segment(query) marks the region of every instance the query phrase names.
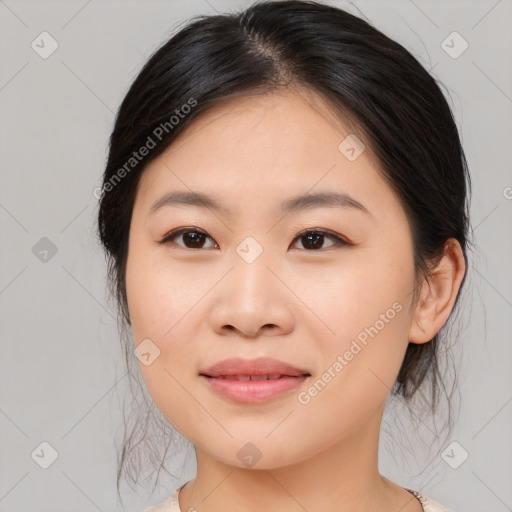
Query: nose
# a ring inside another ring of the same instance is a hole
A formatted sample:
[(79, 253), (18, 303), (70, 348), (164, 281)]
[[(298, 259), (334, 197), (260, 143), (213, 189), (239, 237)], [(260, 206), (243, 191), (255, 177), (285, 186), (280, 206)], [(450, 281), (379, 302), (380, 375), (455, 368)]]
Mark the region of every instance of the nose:
[(287, 334), (293, 330), (294, 322), (294, 314), (293, 310), (294, 296), (286, 282), (286, 277), (276, 261), (271, 259), (268, 253), (264, 252), (251, 263), (237, 254), (233, 259), (231, 268), (227, 274), (216, 287), (212, 302), (210, 314), (210, 320), (213, 330), (219, 334), (240, 336), (254, 338), (261, 336), (274, 336)]

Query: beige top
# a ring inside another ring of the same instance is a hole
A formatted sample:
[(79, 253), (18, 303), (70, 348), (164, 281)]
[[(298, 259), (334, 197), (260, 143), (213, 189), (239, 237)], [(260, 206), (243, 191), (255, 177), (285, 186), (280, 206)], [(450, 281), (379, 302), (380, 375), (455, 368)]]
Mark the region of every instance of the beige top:
[[(169, 499), (159, 505), (145, 509), (143, 512), (181, 512), (179, 505), (178, 497), (179, 491), (187, 484), (184, 484), (172, 494)], [(453, 512), (445, 508), (435, 501), (423, 495), (417, 491), (405, 488), (408, 491), (414, 495), (420, 502), (424, 512)]]

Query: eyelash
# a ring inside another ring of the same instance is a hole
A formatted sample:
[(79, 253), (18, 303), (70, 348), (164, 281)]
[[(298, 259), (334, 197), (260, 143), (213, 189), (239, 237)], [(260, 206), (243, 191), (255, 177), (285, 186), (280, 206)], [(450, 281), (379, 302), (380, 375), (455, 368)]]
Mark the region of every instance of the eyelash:
[[(310, 228), (299, 233), (295, 236), (294, 241), (308, 235), (313, 234), (322, 235), (335, 241), (336, 243), (326, 249), (338, 246), (347, 246), (354, 245), (339, 236), (329, 231), (318, 229), (312, 229)], [(177, 237), (186, 233), (197, 233), (210, 238), (204, 231), (196, 228), (179, 228), (167, 234), (162, 240), (158, 241), (159, 244), (164, 245), (170, 242), (172, 239)], [(308, 252), (319, 252), (323, 249), (311, 249), (313, 250), (303, 249)], [(186, 247), (178, 246), (191, 251), (202, 249), (201, 248), (197, 249)]]

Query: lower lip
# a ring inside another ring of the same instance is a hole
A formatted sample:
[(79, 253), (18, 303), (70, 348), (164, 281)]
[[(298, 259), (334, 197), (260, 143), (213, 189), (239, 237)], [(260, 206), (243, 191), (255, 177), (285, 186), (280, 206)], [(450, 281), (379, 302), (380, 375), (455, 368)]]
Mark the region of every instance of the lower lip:
[(237, 402), (250, 403), (257, 403), (264, 402), (297, 388), (308, 376), (303, 375), (296, 377), (282, 377), (278, 379), (254, 381), (252, 380), (244, 381), (216, 378), (201, 376), (210, 385), (213, 390), (222, 395)]

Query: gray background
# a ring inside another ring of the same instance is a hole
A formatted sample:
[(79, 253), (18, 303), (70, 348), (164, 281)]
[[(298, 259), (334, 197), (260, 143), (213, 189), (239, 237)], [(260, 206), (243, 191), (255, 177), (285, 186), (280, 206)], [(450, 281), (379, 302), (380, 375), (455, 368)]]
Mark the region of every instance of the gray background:
[[(133, 78), (154, 49), (192, 15), (228, 11), (250, 3), (217, 0), (122, 2), (104, 0), (55, 2), (0, 0), (0, 156), (2, 180), (0, 195), (1, 255), (0, 278), (1, 343), (0, 368), (0, 511), (102, 511), (123, 510), (116, 500), (114, 438), (121, 423), (117, 396), (123, 396), (127, 388), (112, 304), (108, 300), (105, 284), (105, 264), (95, 236), (97, 202), (92, 191), (99, 186), (115, 112)], [(394, 427), (399, 414), (392, 406), (385, 414), (381, 444), (381, 472), (399, 484), (419, 490), (457, 512), (512, 511), (512, 385), (511, 362), (512, 272), (512, 187), (511, 158), (512, 114), (512, 1), (378, 1), (328, 2), (369, 19), (374, 25), (405, 46), (447, 86), (451, 104), (460, 129), (474, 185), (471, 215), (478, 250), (470, 255), (470, 269), (461, 316), (460, 345), (453, 351), (458, 364), (461, 409), (453, 435), (438, 448), (443, 452), (431, 458), (428, 422), (421, 422), (422, 428)], [(128, 510), (137, 511), (164, 500), (176, 487), (194, 476), (193, 456), (181, 473), (184, 457), (176, 461), (176, 478), (169, 478), (152, 497), (124, 493)], [(45, 60), (31, 46), (33, 40), (47, 51), (51, 43), (38, 36), (45, 30), (58, 42), (58, 49)], [(463, 40), (446, 38), (455, 30), (470, 46), (456, 59), (445, 51), (447, 43), (453, 53), (462, 50)], [(58, 452), (58, 458), (45, 470), (39, 464), (52, 453), (40, 443), (47, 442)]]

